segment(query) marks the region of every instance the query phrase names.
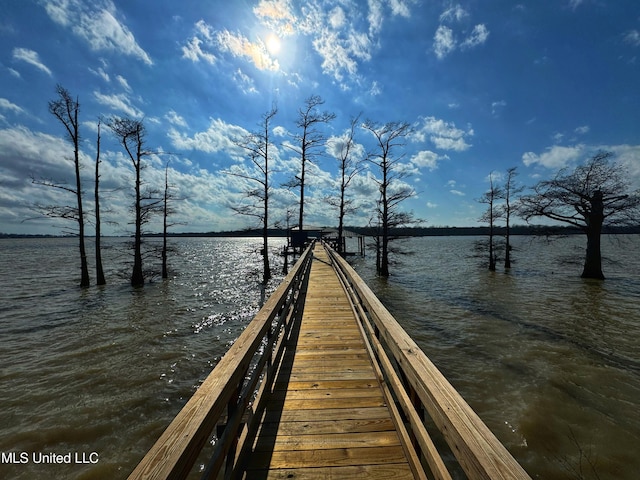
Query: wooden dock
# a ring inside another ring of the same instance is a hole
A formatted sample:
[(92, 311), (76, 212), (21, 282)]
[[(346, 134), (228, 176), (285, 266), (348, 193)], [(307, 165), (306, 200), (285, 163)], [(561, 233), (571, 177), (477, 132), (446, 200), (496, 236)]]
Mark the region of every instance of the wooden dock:
[(259, 413), (260, 425), (255, 438), (247, 445), (242, 462), (247, 478), (336, 478), (368, 478), (391, 479), (415, 478), (402, 443), (352, 307), (323, 247), (319, 245), (314, 250), (309, 282), (301, 320), (286, 343), (281, 365), (277, 372), (273, 388)]
[[(235, 343), (128, 478), (132, 479), (235, 478), (258, 479), (413, 479), (432, 478), (445, 480), (462, 475), (472, 479), (531, 479), (423, 353), (346, 262), (327, 247), (319, 243), (311, 245)], [(201, 462), (203, 447), (214, 443), (213, 452), (206, 452), (208, 464), (203, 473), (192, 473), (194, 463)]]

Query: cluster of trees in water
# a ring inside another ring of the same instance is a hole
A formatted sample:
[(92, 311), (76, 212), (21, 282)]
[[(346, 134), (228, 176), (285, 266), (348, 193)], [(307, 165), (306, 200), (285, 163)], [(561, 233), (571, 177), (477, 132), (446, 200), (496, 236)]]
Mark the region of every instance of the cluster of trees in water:
[[(152, 215), (163, 214), (164, 238), (162, 253), (162, 277), (167, 278), (167, 238), (168, 217), (171, 212), (170, 201), (172, 197), (168, 180), (168, 165), (165, 171), (165, 181), (164, 190), (145, 188), (141, 175), (144, 164), (144, 158), (154, 153), (145, 147), (145, 130), (143, 121), (124, 117), (112, 117), (105, 122), (124, 149), (134, 168), (134, 219), (135, 231), (133, 238), (134, 262), (130, 279), (132, 287), (144, 285), (144, 279), (142, 245), (143, 225), (149, 221)], [(48, 217), (76, 221), (81, 265), (81, 287), (90, 287), (89, 271), (85, 243), (85, 225), (87, 216), (83, 206), (83, 193), (81, 180), (79, 116), (80, 104), (63, 86), (56, 85), (57, 98), (48, 103), (49, 112), (57, 118), (64, 127), (67, 138), (73, 146), (73, 164), (75, 172), (75, 184), (71, 186), (51, 180), (34, 178), (32, 183), (68, 192), (76, 200), (73, 205), (36, 205), (36, 209)], [(93, 213), (95, 226), (96, 284), (101, 285), (106, 284), (101, 255), (100, 181), (100, 150), (102, 119), (99, 119), (97, 129), (94, 194), (95, 208)]]
[[(514, 216), (526, 220), (544, 217), (584, 232), (588, 240), (582, 277), (604, 279), (601, 265), (600, 238), (605, 226), (637, 225), (640, 212), (640, 192), (631, 190), (629, 178), (621, 164), (613, 162), (611, 152), (600, 152), (573, 170), (561, 170), (553, 179), (539, 181), (528, 194), (522, 195), (524, 187), (516, 182), (516, 167), (508, 169), (501, 183), (493, 172), (489, 176), (490, 188), (478, 201), (488, 207), (479, 220), (487, 224), (489, 268), (495, 271), (497, 258), (494, 240), (499, 235), (505, 238), (505, 268), (511, 268), (510, 236), (515, 231), (511, 225)], [(392, 241), (413, 230), (424, 222), (401, 208), (404, 201), (414, 196), (415, 192), (404, 180), (409, 173), (402, 163), (404, 142), (413, 132), (412, 126), (405, 122), (381, 123), (354, 117), (336, 150), (339, 167), (339, 194), (326, 201), (338, 211), (337, 249), (342, 249), (345, 218), (354, 211), (353, 201), (347, 193), (350, 184), (367, 163), (377, 169), (378, 199), (367, 232), (374, 239), (377, 273), (388, 277)], [(167, 277), (167, 232), (172, 196), (166, 173), (164, 189), (147, 189), (141, 176), (145, 158), (155, 153), (146, 147), (144, 121), (125, 117), (112, 117), (104, 122), (120, 143), (134, 169), (134, 197), (133, 204), (135, 232), (133, 236), (134, 263), (130, 279), (133, 286), (144, 285), (142, 248), (143, 226), (154, 215), (163, 214), (162, 276)], [(263, 115), (256, 130), (232, 141), (246, 153), (250, 167), (234, 165), (223, 173), (245, 180), (247, 202), (233, 207), (234, 213), (254, 218), (262, 233), (263, 283), (271, 278), (268, 243), (272, 224), (269, 214), (272, 166), (270, 162), (275, 146), (271, 138), (271, 126), (278, 109), (275, 105)], [(76, 198), (73, 206), (52, 205), (39, 207), (45, 215), (77, 222), (81, 263), (81, 287), (90, 285), (84, 237), (85, 214), (82, 203), (83, 196), (80, 175), (78, 100), (59, 84), (56, 89), (58, 97), (49, 103), (49, 110), (63, 125), (74, 150), (75, 186), (71, 187), (46, 180), (34, 179), (34, 183), (66, 191)], [(285, 185), (299, 191), (298, 230), (304, 230), (305, 187), (308, 164), (322, 154), (328, 140), (323, 127), (335, 119), (335, 114), (321, 110), (324, 100), (312, 94), (298, 111), (292, 142), (286, 144), (300, 159), (300, 173)], [(95, 168), (96, 283), (105, 284), (100, 253), (100, 203), (99, 199), (100, 133), (101, 119), (98, 126)], [(372, 134), (374, 148), (363, 156), (356, 153), (355, 135), (358, 127)]]
[(574, 169), (561, 169), (552, 179), (542, 180), (532, 187), (530, 193), (516, 196), (524, 191), (524, 187), (516, 184), (514, 180), (517, 173), (515, 168), (508, 169), (503, 183), (495, 182), (493, 172), (489, 175), (490, 189), (478, 200), (488, 206), (480, 220), (489, 224), (488, 240), (489, 270), (496, 270), (496, 258), (494, 246), (497, 222), (503, 222), (505, 245), (505, 268), (511, 268), (510, 220), (516, 216), (528, 221), (534, 218), (544, 217), (585, 233), (587, 242), (582, 278), (603, 279), (601, 251), (601, 236), (605, 228), (621, 228), (639, 225), (640, 210), (640, 190), (631, 191), (630, 178), (622, 164), (612, 162), (612, 152), (600, 152)]

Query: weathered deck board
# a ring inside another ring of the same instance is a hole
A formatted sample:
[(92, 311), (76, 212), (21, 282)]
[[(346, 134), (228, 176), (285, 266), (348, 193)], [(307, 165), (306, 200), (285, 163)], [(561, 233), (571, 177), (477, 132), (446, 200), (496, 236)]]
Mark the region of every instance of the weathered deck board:
[(282, 363), (276, 374), (273, 390), (266, 399), (264, 410), (259, 412), (260, 428), (244, 454), (244, 478), (346, 479), (357, 478), (405, 479), (414, 477), (399, 435), (349, 302), (323, 248), (319, 244), (315, 249), (302, 320), (283, 357)]

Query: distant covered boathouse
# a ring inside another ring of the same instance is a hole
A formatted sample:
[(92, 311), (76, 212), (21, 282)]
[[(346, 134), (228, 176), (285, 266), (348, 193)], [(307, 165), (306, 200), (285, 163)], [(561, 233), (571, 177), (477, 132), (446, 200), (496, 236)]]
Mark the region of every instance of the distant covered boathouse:
[(365, 256), (365, 245), (364, 236), (347, 230), (343, 230), (342, 243), (342, 249), (338, 248), (338, 229), (336, 228), (310, 226), (301, 230), (296, 227), (290, 229), (287, 248), (290, 252), (301, 251), (314, 239), (322, 240), (330, 245), (335, 251), (342, 251), (345, 256), (358, 255)]

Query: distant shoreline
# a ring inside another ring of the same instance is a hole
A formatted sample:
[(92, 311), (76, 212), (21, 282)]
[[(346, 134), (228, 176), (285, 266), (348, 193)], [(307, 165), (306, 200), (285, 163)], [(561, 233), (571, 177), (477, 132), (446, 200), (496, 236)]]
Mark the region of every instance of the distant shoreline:
[[(489, 236), (489, 227), (479, 226), (481, 227), (426, 227), (394, 229), (389, 233), (393, 236), (404, 237), (445, 236)], [(573, 227), (536, 225), (534, 226), (515, 226), (510, 228), (510, 235), (528, 235), (549, 236), (583, 234), (582, 230)], [(262, 229), (215, 232), (196, 232), (168, 233), (168, 237), (258, 237), (262, 236)], [(640, 225), (624, 227), (603, 227), (603, 234), (640, 234)], [(58, 238), (75, 237), (72, 235), (30, 234), (10, 234), (0, 233), (0, 238)], [(371, 227), (347, 227), (344, 231), (361, 236), (376, 236), (376, 229)], [(269, 237), (287, 237), (288, 232), (284, 229), (269, 229), (268, 233)], [(309, 229), (309, 236), (315, 236), (322, 232), (335, 231), (334, 227), (323, 227)], [(494, 227), (494, 236), (504, 236), (506, 232), (505, 227)], [(147, 233), (144, 237), (162, 237), (162, 233)], [(117, 237), (127, 237), (125, 236), (113, 236)]]

